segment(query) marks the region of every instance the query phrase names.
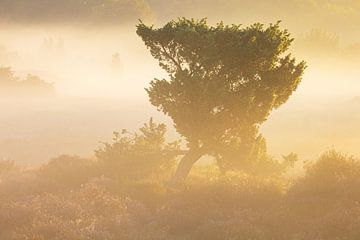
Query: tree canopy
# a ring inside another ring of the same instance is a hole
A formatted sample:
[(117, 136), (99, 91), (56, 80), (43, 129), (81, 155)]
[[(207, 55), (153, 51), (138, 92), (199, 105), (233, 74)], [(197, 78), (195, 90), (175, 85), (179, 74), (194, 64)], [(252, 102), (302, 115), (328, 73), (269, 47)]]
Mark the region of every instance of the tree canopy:
[(287, 52), (293, 40), (288, 31), (280, 29), (280, 22), (267, 26), (257, 23), (247, 27), (240, 25), (226, 25), (222, 22), (214, 26), (209, 26), (206, 19), (197, 20), (182, 18), (175, 21), (171, 21), (161, 28), (155, 28), (140, 22), (137, 27), (137, 34), (141, 37), (153, 56), (158, 60), (161, 67), (167, 71), (169, 79), (154, 79), (147, 90), (151, 103), (163, 112), (171, 117), (178, 132), (186, 138), (190, 152), (197, 152), (195, 159), (204, 154), (209, 154), (217, 157), (219, 164), (223, 167), (230, 167), (226, 160), (226, 156), (233, 148), (239, 154), (235, 163), (248, 157), (258, 150), (255, 146), (260, 146), (264, 149), (264, 141), (258, 131), (258, 126), (267, 119), (271, 111), (285, 103), (298, 86), (305, 68), (305, 62), (298, 62)]

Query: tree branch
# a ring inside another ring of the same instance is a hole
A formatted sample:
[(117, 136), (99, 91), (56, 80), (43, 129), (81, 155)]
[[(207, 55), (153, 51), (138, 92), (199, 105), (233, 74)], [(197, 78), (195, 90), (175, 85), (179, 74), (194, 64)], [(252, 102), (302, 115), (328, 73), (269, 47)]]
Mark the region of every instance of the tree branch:
[(162, 44), (161, 47), (163, 51), (164, 54), (178, 67), (181, 71), (183, 70), (180, 63), (175, 60), (174, 57), (172, 57), (170, 53), (168, 53), (166, 49)]

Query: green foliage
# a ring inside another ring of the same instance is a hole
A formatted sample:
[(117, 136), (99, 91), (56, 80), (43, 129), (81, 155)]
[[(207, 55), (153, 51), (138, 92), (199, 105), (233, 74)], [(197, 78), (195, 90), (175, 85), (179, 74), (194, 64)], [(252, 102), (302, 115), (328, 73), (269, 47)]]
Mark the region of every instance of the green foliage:
[(258, 131), (258, 126), (267, 119), (271, 111), (285, 103), (299, 84), (305, 67), (305, 62), (297, 63), (287, 52), (293, 40), (287, 30), (281, 30), (279, 22), (266, 27), (258, 23), (245, 28), (240, 25), (225, 25), (221, 22), (216, 26), (208, 26), (206, 19), (198, 20), (181, 19), (167, 23), (164, 27), (156, 29), (141, 22), (137, 27), (137, 34), (141, 37), (153, 56), (159, 61), (160, 66), (168, 72), (170, 79), (154, 79), (147, 90), (152, 104), (171, 117), (178, 132), (187, 139), (190, 149), (201, 149), (202, 154), (209, 154), (222, 157), (221, 162), (227, 161), (226, 152), (238, 152), (239, 156), (243, 161), (254, 157), (256, 152), (264, 151), (264, 141)]
[(107, 174), (112, 177), (116, 177), (120, 179), (129, 179), (133, 180), (146, 178), (154, 174), (168, 174), (170, 170), (174, 165), (176, 154), (179, 148), (179, 142), (165, 143), (166, 126), (163, 124), (156, 124), (152, 119), (142, 127), (139, 129), (139, 133), (131, 134), (126, 130), (119, 132), (114, 132), (113, 143), (106, 143), (96, 151), (96, 156)]

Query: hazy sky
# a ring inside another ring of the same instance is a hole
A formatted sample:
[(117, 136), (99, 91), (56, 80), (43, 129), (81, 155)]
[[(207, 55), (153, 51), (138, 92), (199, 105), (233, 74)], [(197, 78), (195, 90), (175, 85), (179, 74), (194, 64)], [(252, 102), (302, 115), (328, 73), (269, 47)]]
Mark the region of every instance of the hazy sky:
[[(0, 5), (7, 7), (10, 13), (4, 16), (3, 24), (0, 30), (0, 45), (4, 46), (9, 56), (2, 56), (0, 47), (0, 64), (12, 66), (14, 70), (20, 74), (30, 72), (38, 73), (49, 81), (56, 83), (59, 93), (68, 94), (117, 96), (121, 94), (139, 96), (143, 94), (143, 88), (152, 78), (164, 75), (135, 33), (135, 26), (138, 18), (143, 18), (147, 22), (159, 25), (173, 18), (184, 16), (201, 18), (208, 17), (210, 23), (215, 23), (223, 19), (226, 23), (242, 23), (246, 25), (256, 22), (270, 23), (279, 20), (283, 21), (282, 26), (288, 28), (295, 38), (300, 37), (313, 29), (317, 29), (338, 36), (340, 47), (345, 48), (355, 43), (360, 42), (358, 26), (360, 22), (359, 1), (322, 1), (318, 0), (260, 1), (237, 1), (233, 0), (223, 1), (212, 0), (182, 1), (171, 0), (167, 1), (154, 0), (132, 1), (119, 1), (117, 11), (104, 8), (101, 13), (96, 14), (86, 11), (78, 18), (70, 11), (60, 11), (55, 17), (47, 16), (39, 17), (43, 10), (55, 11), (54, 8), (63, 8), (67, 2), (60, 4), (41, 5), (39, 0), (33, 0), (31, 11), (24, 13), (18, 6), (28, 1), (12, 1), (12, 4), (3, 0)], [(332, 90), (337, 89), (339, 94), (346, 93), (358, 94), (354, 88), (354, 78), (356, 71), (350, 72), (339, 66), (337, 62), (344, 62), (341, 57), (321, 58), (312, 52), (321, 52), (323, 47), (321, 43), (315, 44), (311, 48), (294, 49), (295, 54), (310, 63), (305, 78), (318, 80), (306, 80), (300, 88), (302, 92), (312, 94), (322, 93), (327, 94), (337, 94)], [(347, 81), (349, 85), (337, 84), (335, 79), (337, 75), (343, 76), (343, 72), (347, 72), (347, 80), (342, 79), (338, 81)], [(321, 87), (322, 82), (315, 88), (310, 86), (327, 77), (328, 87)], [(119, 62), (117, 66), (112, 65), (112, 56), (119, 52)], [(30, 24), (20, 21), (22, 19), (33, 19)], [(320, 62), (325, 67), (324, 71), (319, 69)], [(52, 41), (46, 48), (46, 40)], [(100, 19), (107, 19), (106, 25)], [(117, 88), (126, 89), (123, 93)], [(127, 16), (130, 10), (133, 16)], [(19, 14), (10, 15), (11, 11)], [(325, 49), (330, 52), (336, 49)], [(76, 24), (70, 24), (72, 19)], [(331, 65), (337, 64), (335, 69)], [(358, 50), (360, 56), (360, 46)]]

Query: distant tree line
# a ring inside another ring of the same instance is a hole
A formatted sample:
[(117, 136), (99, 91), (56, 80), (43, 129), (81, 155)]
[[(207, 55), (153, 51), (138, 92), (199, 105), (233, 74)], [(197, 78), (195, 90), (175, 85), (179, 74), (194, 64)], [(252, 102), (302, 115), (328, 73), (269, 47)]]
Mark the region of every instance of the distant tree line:
[(26, 0), (19, 0), (15, 1), (9, 0), (0, 1), (0, 19), (7, 21), (26, 22), (57, 22), (55, 21), (64, 22), (68, 21), (71, 22), (78, 22), (88, 21), (96, 23), (117, 22), (117, 23), (130, 20), (135, 20), (139, 18), (145, 18), (152, 14), (146, 1), (142, 0), (70, 0), (55, 1), (39, 0), (34, 0), (30, 1)]
[(51, 95), (55, 94), (55, 89), (53, 83), (49, 83), (43, 80), (39, 77), (35, 75), (30, 74), (29, 73), (25, 79), (21, 79), (15, 76), (14, 72), (12, 71), (10, 67), (0, 67), (0, 93), (4, 94), (8, 94), (10, 96), (20, 96), (18, 95), (26, 96), (33, 95), (40, 96)]

